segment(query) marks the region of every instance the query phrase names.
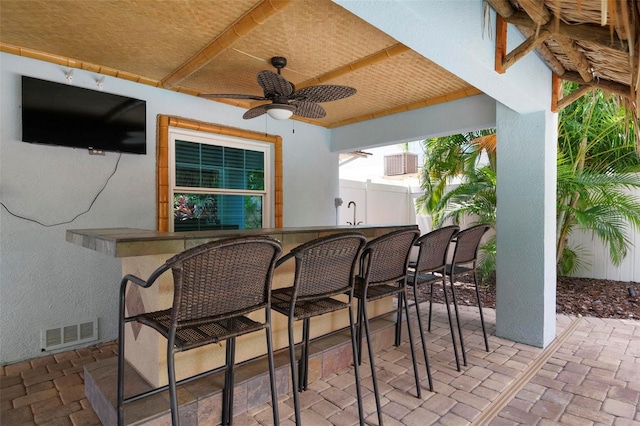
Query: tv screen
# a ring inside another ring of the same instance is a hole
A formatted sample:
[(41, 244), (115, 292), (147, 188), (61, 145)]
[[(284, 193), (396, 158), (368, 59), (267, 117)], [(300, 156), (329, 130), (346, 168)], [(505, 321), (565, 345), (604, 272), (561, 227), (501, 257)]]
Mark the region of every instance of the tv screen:
[(96, 150), (141, 154), (146, 154), (146, 102), (138, 99), (38, 79), (22, 75), (22, 138), (23, 142), (57, 145)]

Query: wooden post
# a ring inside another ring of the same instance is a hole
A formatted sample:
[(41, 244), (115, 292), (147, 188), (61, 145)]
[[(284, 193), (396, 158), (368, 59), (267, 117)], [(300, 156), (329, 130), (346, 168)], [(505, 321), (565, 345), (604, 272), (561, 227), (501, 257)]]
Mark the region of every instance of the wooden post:
[(495, 55), (495, 69), (497, 73), (504, 74), (506, 70), (503, 65), (503, 62), (506, 55), (507, 45), (507, 23), (505, 19), (500, 15), (496, 13), (496, 32)]

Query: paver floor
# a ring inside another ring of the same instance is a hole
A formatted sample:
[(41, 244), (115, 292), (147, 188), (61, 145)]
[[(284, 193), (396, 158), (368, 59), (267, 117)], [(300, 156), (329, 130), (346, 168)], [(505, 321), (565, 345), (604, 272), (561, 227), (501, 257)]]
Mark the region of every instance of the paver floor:
[[(611, 319), (581, 318), (557, 315), (557, 339), (544, 350), (495, 337), (495, 310), (484, 309), (489, 335), (490, 352), (485, 352), (477, 307), (460, 307), (468, 363), (460, 372), (456, 371), (445, 307), (435, 304), (432, 332), (426, 334), (435, 390), (430, 393), (419, 340), (415, 340), (423, 398), (417, 398), (407, 337), (401, 346), (388, 348), (376, 354), (376, 366), (385, 425), (465, 425), (472, 424), (511, 425), (521, 424), (534, 425), (562, 424), (573, 425), (640, 425), (640, 321)], [(96, 425), (101, 424), (84, 396), (83, 365), (97, 360), (115, 356), (117, 347), (115, 341), (95, 346), (3, 366), (0, 370), (0, 425)], [(305, 425), (356, 425), (358, 421), (353, 369), (349, 368), (309, 384), (309, 390), (301, 394), (302, 420)], [(272, 425), (271, 405), (266, 404), (234, 417), (235, 425)], [(364, 407), (367, 424), (377, 424), (369, 364), (365, 361), (362, 366)], [(282, 425), (294, 425), (291, 395), (279, 395), (279, 411)], [(427, 313), (426, 304), (421, 312)]]

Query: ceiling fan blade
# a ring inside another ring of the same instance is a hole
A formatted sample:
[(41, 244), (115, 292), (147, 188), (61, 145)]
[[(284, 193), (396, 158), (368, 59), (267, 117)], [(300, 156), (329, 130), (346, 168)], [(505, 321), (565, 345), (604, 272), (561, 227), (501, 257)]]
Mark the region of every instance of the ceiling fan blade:
[(269, 94), (275, 94), (287, 97), (293, 93), (293, 88), (292, 84), (285, 79), (280, 75), (267, 70), (265, 70), (258, 73), (257, 80), (259, 84), (263, 89), (266, 97)]
[(305, 101), (294, 101), (290, 104), (296, 106), (294, 113), (294, 115), (307, 118), (324, 118), (326, 115), (326, 111), (319, 105), (313, 102)]
[(243, 116), (244, 119), (251, 119), (259, 116), (265, 114), (267, 110), (266, 106), (271, 104), (264, 104), (252, 108), (246, 111)]
[(259, 100), (267, 100), (265, 97), (261, 96), (250, 95), (240, 94), (200, 94), (197, 96), (205, 98), (217, 98), (236, 99)]
[(353, 95), (356, 93), (356, 89), (348, 86), (332, 85), (317, 85), (303, 88), (294, 92), (291, 97), (291, 98), (303, 101), (316, 102), (325, 102), (339, 100)]

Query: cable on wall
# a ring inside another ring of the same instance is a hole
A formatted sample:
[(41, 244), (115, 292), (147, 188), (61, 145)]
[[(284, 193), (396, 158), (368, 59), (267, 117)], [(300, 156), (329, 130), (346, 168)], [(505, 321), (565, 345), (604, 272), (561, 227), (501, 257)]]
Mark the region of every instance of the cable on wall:
[(29, 218), (15, 213), (10, 210), (1, 200), (0, 205), (11, 215), (15, 217), (26, 221), (33, 222), (40, 225), (44, 227), (50, 227), (62, 225), (71, 223), (81, 216), (89, 212), (97, 199), (104, 190), (112, 177), (114, 176), (117, 171), (120, 160), (122, 156), (122, 153), (120, 153), (116, 162), (114, 169), (107, 179), (102, 187), (95, 196), (92, 200), (88, 208), (84, 212), (79, 213), (70, 220), (52, 224), (46, 224), (36, 219)]

